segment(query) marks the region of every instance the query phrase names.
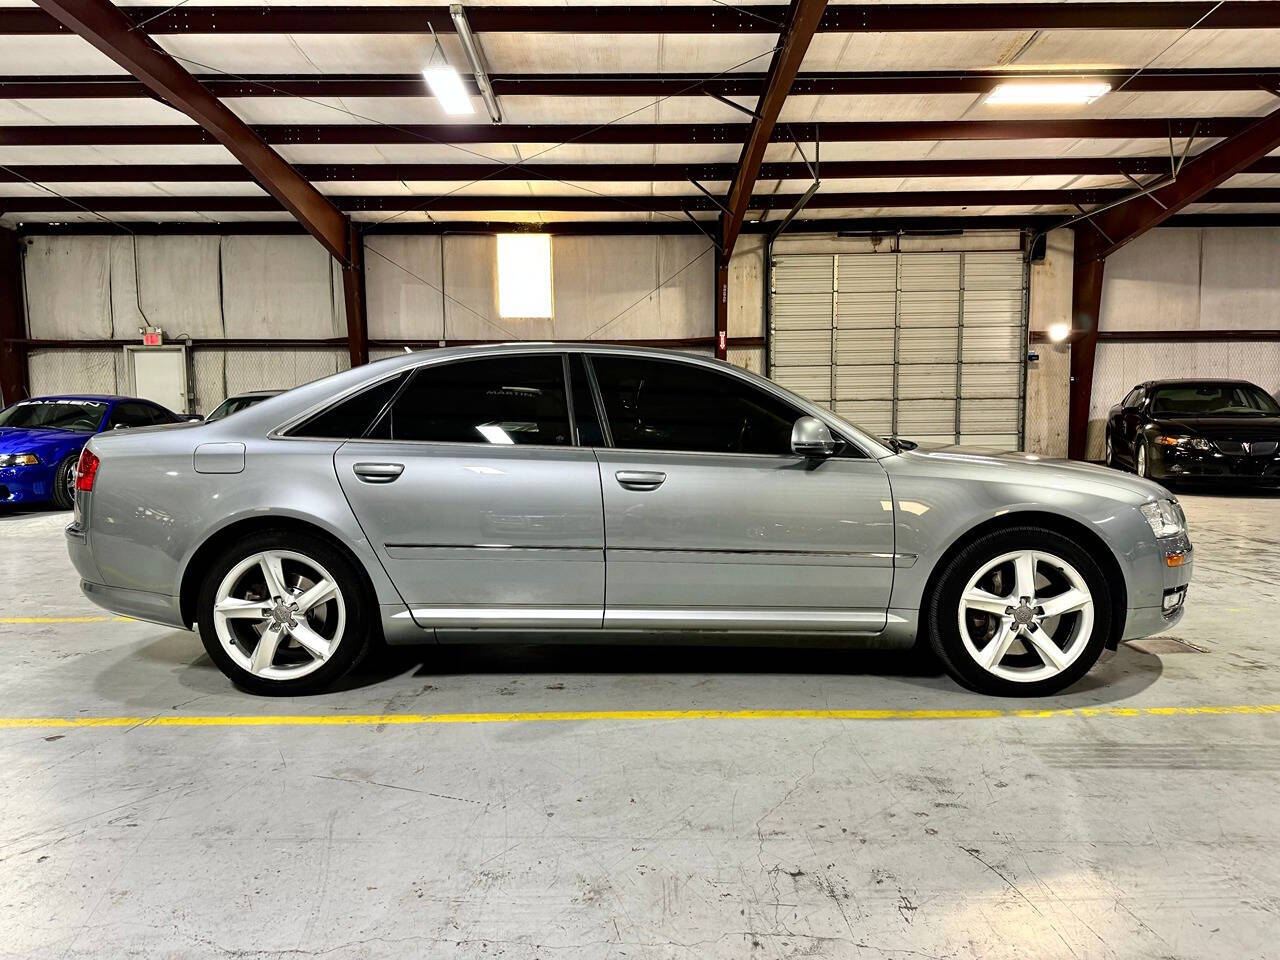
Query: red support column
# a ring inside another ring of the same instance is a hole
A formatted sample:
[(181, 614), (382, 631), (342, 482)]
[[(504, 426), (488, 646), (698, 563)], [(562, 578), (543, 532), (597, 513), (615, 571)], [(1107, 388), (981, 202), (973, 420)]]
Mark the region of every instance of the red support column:
[(14, 231), (0, 228), (0, 406), (7, 406), (30, 395), (26, 346), (22, 341), (26, 339), (25, 314), (22, 275), (22, 241)]
[(1097, 244), (1088, 239), (1084, 231), (1093, 231), (1088, 225), (1077, 227), (1073, 272), (1069, 399), (1068, 455), (1070, 459), (1084, 460), (1088, 455), (1088, 427), (1100, 317), (1100, 308), (1105, 262), (1098, 257)]
[(715, 355), (717, 359), (727, 360), (728, 286), (728, 258), (719, 255), (716, 262), (715, 281)]

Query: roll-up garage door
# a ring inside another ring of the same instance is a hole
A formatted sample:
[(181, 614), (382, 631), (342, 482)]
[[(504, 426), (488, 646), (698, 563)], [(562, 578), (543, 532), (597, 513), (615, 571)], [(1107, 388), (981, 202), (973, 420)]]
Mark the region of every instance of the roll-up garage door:
[(1021, 446), (1025, 355), (1025, 267), (1018, 252), (785, 255), (773, 258), (769, 370), (774, 380), (878, 434), (894, 433), (917, 441), (990, 445), (1013, 449)]

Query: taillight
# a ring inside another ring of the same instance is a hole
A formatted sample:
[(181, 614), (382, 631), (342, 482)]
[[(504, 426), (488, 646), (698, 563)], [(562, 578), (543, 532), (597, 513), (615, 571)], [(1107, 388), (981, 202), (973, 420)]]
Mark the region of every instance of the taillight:
[(80, 491), (91, 491), (93, 486), (100, 463), (100, 459), (85, 447), (82, 451), (77, 467), (75, 488)]

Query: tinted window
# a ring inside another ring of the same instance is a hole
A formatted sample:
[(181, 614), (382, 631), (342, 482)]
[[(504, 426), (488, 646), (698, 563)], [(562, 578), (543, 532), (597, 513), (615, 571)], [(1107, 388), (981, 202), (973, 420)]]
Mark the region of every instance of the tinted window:
[(570, 359), (570, 368), (574, 417), (576, 422), (579, 444), (585, 446), (604, 446), (604, 439), (593, 393), (590, 384), (584, 360), (581, 354), (571, 354)]
[(1255, 416), (1280, 414), (1280, 406), (1266, 393), (1252, 384), (1207, 383), (1160, 387), (1153, 391), (1153, 413), (1157, 415), (1219, 416)]
[(790, 455), (790, 437), (795, 420), (802, 414), (788, 404), (736, 378), (701, 367), (677, 362), (618, 356), (594, 356), (592, 360), (603, 399), (614, 446), (619, 448)]
[(384, 439), (441, 442), (558, 445), (571, 445), (562, 357), (558, 353), (527, 356), (507, 356), (447, 363), (418, 369), (371, 435)]
[(1141, 387), (1135, 387), (1123, 400), (1121, 404), (1122, 408), (1129, 408), (1136, 407), (1140, 401), (1142, 392)]
[(315, 415), (289, 431), (289, 435), (333, 439), (348, 439), (362, 437), (393, 395), (404, 379), (404, 373), (373, 386)]
[(243, 396), (227, 398), (205, 419), (210, 422), (222, 419), (232, 414), (251, 407), (269, 398), (266, 396)]
[(106, 409), (106, 403), (97, 401), (83, 401), (55, 398), (46, 398), (19, 402), (0, 412), (0, 427), (59, 429), (82, 433), (90, 433), (98, 429)]
[(107, 425), (108, 429), (119, 427), (133, 428), (173, 422), (169, 416), (158, 408), (146, 404), (135, 402), (124, 402), (116, 405), (112, 412)]

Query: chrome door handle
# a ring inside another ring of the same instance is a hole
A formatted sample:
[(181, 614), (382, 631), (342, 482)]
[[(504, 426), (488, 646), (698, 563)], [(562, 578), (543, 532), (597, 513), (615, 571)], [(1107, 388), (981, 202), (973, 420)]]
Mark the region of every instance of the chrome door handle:
[(364, 482), (383, 484), (393, 482), (404, 472), (404, 464), (390, 463), (378, 463), (360, 462), (353, 465), (353, 471), (358, 478)]
[(618, 483), (625, 488), (644, 491), (657, 489), (666, 480), (666, 474), (662, 472), (640, 471), (624, 471), (615, 472), (615, 477)]

